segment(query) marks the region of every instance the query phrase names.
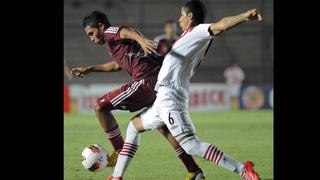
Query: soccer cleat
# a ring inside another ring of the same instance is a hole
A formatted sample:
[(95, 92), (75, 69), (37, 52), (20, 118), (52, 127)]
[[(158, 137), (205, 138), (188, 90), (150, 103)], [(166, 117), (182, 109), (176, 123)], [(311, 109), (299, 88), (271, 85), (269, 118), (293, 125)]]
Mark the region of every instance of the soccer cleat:
[(119, 153), (115, 151), (111, 154), (112, 155), (108, 157), (108, 163), (106, 167), (114, 167), (116, 165)]
[(122, 180), (122, 177), (118, 177), (108, 176), (106, 180)]
[(241, 177), (246, 180), (260, 180), (260, 179), (259, 175), (255, 172), (253, 168), (254, 166), (254, 164), (253, 163), (249, 161), (245, 161), (244, 164), (244, 169), (241, 174)]
[(189, 172), (185, 178), (184, 180), (204, 180), (205, 178), (205, 176), (202, 170), (200, 169), (199, 169), (195, 172)]

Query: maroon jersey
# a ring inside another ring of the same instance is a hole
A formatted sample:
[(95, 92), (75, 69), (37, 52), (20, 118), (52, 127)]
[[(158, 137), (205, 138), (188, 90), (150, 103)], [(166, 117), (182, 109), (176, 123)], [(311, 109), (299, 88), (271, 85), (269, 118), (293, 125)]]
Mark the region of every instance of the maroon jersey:
[(125, 26), (120, 26), (118, 27), (109, 27), (104, 33), (104, 39), (106, 42), (107, 50), (110, 56), (120, 65), (122, 69), (127, 71), (132, 77), (133, 81), (136, 81), (147, 77), (151, 75), (156, 75), (160, 69), (161, 64), (157, 61), (155, 56), (145, 56), (142, 48), (136, 41), (128, 39), (120, 39), (120, 30)]

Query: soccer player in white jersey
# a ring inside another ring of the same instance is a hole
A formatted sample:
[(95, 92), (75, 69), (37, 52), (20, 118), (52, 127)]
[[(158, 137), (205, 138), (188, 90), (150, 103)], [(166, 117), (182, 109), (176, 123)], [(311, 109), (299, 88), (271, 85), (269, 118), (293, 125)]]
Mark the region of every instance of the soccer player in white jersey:
[[(191, 155), (201, 157), (221, 167), (238, 174), (244, 179), (249, 180), (259, 180), (260, 178), (253, 168), (253, 163), (249, 161), (239, 162), (226, 154), (213, 144), (208, 143), (201, 140), (196, 136), (196, 131), (192, 122), (189, 116), (188, 107), (188, 95), (190, 80), (204, 57), (213, 41), (213, 37), (219, 35), (223, 32), (240, 24), (246, 22), (253, 20), (262, 20), (261, 16), (255, 8), (235, 16), (226, 17), (216, 23), (204, 24), (204, 21), (206, 13), (205, 8), (202, 2), (198, 0), (189, 0), (182, 6), (179, 22), (180, 26), (184, 31), (181, 36), (172, 47), (171, 51), (166, 55), (159, 73), (156, 88), (157, 92), (157, 97), (153, 105), (131, 120), (128, 125), (125, 143), (122, 149), (112, 176), (109, 176), (107, 180), (121, 180), (125, 171), (139, 146), (140, 141), (140, 137), (139, 133), (155, 129), (165, 124), (184, 150)], [(195, 179), (201, 179), (196, 177)]]

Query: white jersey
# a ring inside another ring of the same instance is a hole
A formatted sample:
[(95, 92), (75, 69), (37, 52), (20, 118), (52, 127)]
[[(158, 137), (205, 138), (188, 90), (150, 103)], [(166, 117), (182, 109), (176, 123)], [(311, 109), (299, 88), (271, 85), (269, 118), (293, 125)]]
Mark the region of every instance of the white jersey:
[(230, 67), (225, 70), (223, 76), (224, 74), (225, 80), (226, 78), (226, 83), (230, 85), (236, 85), (240, 86), (245, 77), (243, 70), (240, 67), (236, 66), (234, 67)]
[(171, 51), (165, 57), (160, 71), (158, 75), (158, 80), (155, 89), (156, 91), (161, 86), (165, 86), (176, 91), (184, 93), (188, 93), (189, 89), (190, 80), (193, 75), (200, 64), (201, 61), (204, 57), (212, 41), (213, 37), (208, 30), (211, 24), (201, 24), (190, 28), (184, 32), (182, 34), (172, 47)]
[[(211, 43), (213, 38), (208, 31), (210, 24), (199, 24), (198, 26), (192, 27), (185, 31), (172, 47), (171, 51), (166, 56), (163, 62), (163, 64), (158, 75), (158, 80), (155, 88), (158, 92), (157, 97), (152, 106), (144, 110), (141, 115), (142, 124), (145, 130), (151, 130), (166, 125), (174, 137), (178, 139), (186, 134), (196, 134), (194, 126), (189, 115), (188, 108), (189, 97), (188, 95), (190, 79), (193, 75), (200, 64), (201, 61), (204, 57)], [(187, 137), (184, 141), (188, 139)]]

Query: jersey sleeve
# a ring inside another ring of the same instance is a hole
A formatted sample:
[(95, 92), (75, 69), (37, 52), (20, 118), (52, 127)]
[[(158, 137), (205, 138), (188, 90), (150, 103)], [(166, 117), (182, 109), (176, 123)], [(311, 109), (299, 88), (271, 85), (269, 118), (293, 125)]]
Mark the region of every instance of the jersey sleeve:
[(114, 41), (118, 41), (121, 40), (120, 37), (120, 33), (121, 29), (125, 27), (125, 26), (114, 27), (113, 25), (113, 27), (109, 27), (104, 33), (104, 37), (105, 41), (110, 42)]
[(198, 36), (205, 38), (206, 37), (212, 37), (212, 35), (210, 33), (209, 29), (211, 25), (212, 24), (200, 24), (195, 28), (195, 32), (196, 32)]

